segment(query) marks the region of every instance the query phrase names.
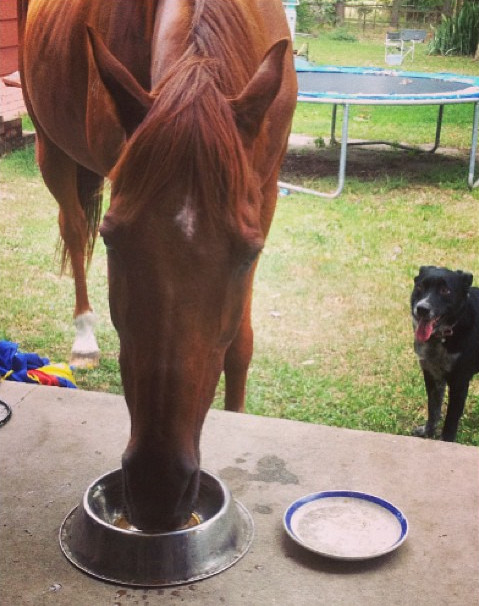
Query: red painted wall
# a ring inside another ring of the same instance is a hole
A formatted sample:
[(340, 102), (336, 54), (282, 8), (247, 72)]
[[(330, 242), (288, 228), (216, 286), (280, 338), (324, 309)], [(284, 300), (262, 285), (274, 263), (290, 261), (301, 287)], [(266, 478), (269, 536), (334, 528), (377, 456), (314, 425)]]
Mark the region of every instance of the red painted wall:
[(10, 74), (18, 69), (18, 48), (17, 25), (17, 21), (16, 0), (0, 0), (0, 77)]

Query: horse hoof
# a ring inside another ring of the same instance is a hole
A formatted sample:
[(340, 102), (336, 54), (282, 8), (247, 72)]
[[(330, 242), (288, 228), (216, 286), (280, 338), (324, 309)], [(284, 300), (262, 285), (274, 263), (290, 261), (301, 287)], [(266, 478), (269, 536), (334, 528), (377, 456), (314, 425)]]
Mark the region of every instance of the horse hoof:
[(75, 367), (73, 368), (89, 369), (97, 367), (99, 365), (100, 355), (100, 351), (89, 353), (78, 353), (72, 352), (70, 360), (70, 366)]
[(92, 311), (88, 311), (75, 317), (76, 336), (71, 351), (70, 365), (79, 368), (92, 368), (99, 365), (100, 351), (94, 333), (94, 327), (96, 323), (96, 316)]

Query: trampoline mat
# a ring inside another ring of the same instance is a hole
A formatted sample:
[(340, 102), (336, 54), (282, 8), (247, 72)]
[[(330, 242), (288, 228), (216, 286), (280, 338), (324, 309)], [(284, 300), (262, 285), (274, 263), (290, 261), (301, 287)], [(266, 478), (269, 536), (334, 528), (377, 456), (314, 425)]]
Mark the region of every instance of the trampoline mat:
[(314, 93), (326, 95), (349, 95), (353, 97), (360, 95), (372, 96), (377, 95), (391, 96), (400, 95), (430, 95), (451, 94), (465, 89), (469, 86), (463, 82), (424, 77), (408, 77), (401, 75), (396, 76), (389, 73), (367, 74), (353, 73), (303, 72), (297, 72), (299, 93)]

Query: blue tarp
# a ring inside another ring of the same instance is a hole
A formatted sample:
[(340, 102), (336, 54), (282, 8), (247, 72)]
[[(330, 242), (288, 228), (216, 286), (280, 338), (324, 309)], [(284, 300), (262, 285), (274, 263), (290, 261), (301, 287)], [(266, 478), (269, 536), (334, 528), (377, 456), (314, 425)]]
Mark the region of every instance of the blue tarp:
[[(20, 351), (17, 343), (4, 340), (0, 342), (0, 379), (5, 379), (18, 382), (37, 383), (44, 383), (63, 387), (76, 388), (74, 382), (61, 375), (66, 373), (59, 371), (58, 375), (54, 374), (48, 358), (42, 357), (35, 353), (24, 353)], [(48, 372), (44, 367), (49, 367)]]

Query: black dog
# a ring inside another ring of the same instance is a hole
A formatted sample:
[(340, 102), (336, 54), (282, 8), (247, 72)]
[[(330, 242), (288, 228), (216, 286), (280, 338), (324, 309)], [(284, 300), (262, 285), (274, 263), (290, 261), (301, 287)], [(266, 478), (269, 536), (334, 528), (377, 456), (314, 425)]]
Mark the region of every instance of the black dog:
[(437, 424), (440, 419), (446, 384), (449, 390), (449, 400), (442, 435), (443, 441), (455, 441), (459, 421), (463, 413), (470, 381), (475, 373), (479, 372), (479, 288), (471, 287), (473, 276), (469, 273), (431, 266), (423, 266), (414, 280), (415, 285), (411, 297), (411, 308), (413, 325), (415, 336), (414, 347), (422, 369), (428, 398), (428, 419), (426, 425), (417, 428), (413, 433), (418, 436), (427, 437), (434, 437)]

